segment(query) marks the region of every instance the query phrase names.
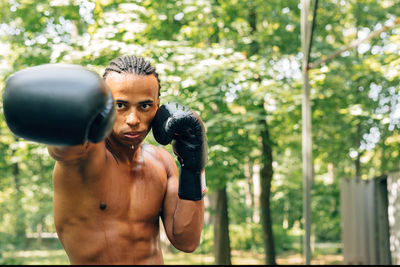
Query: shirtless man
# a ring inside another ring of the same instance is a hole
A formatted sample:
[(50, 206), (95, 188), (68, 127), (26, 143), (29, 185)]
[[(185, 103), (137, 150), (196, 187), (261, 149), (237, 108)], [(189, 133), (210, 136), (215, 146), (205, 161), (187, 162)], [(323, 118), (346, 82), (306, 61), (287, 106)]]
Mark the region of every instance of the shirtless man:
[[(94, 73), (76, 65), (52, 64), (38, 66), (19, 71), (8, 79), (3, 96), (4, 112), (7, 124), (14, 134), (26, 139), (47, 144), (49, 153), (56, 161), (53, 174), (54, 192), (54, 219), (58, 236), (72, 264), (164, 264), (160, 246), (159, 219), (161, 217), (168, 239), (178, 249), (185, 252), (193, 252), (199, 244), (203, 224), (204, 208), (203, 198), (205, 191), (204, 169), (207, 156), (207, 148), (203, 124), (197, 114), (176, 103), (168, 103), (160, 107), (160, 85), (155, 68), (142, 58), (131, 56), (123, 56), (112, 61), (101, 79)], [(179, 172), (173, 157), (165, 149), (144, 143), (145, 138), (152, 127), (154, 138), (164, 146), (171, 142), (180, 164)]]

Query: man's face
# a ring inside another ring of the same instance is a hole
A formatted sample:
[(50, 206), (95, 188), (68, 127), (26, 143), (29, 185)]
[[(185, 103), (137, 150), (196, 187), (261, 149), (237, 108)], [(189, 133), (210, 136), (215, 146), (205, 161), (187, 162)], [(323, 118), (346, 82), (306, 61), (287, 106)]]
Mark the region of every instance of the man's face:
[(128, 73), (124, 73), (120, 74), (115, 72), (110, 72), (107, 76), (105, 81), (112, 93), (116, 104), (116, 120), (113, 127), (111, 137), (122, 144), (131, 145), (137, 145), (143, 141), (149, 131), (152, 120), (155, 115), (160, 103), (158, 95), (158, 81), (154, 75), (146, 75), (146, 76)]

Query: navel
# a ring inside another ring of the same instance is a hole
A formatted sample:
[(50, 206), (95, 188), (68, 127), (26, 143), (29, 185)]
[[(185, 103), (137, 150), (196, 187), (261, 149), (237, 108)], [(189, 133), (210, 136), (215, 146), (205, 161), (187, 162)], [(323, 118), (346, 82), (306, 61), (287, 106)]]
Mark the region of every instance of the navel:
[(100, 207), (99, 205), (100, 210), (104, 211), (105, 210), (107, 206), (104, 202), (100, 202)]

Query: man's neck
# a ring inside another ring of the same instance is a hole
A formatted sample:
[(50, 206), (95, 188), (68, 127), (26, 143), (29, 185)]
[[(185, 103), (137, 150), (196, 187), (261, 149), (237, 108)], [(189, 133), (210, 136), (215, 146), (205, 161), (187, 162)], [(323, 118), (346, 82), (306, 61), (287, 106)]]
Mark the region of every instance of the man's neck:
[(140, 143), (136, 145), (129, 145), (123, 144), (119, 142), (110, 136), (106, 140), (106, 148), (112, 153), (118, 164), (135, 165), (143, 160), (142, 157), (143, 157), (142, 152), (143, 142)]

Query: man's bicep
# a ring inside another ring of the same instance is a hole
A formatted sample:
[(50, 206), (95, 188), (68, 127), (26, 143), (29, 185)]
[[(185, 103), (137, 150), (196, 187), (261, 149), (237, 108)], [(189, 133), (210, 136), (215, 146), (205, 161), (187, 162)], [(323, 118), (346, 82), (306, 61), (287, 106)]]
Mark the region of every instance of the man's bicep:
[(167, 179), (167, 187), (164, 199), (163, 208), (162, 218), (165, 230), (168, 237), (171, 240), (172, 235), (173, 219), (178, 199), (179, 174), (176, 164), (174, 160), (170, 154), (167, 152), (165, 152), (169, 154), (165, 158), (166, 163)]

